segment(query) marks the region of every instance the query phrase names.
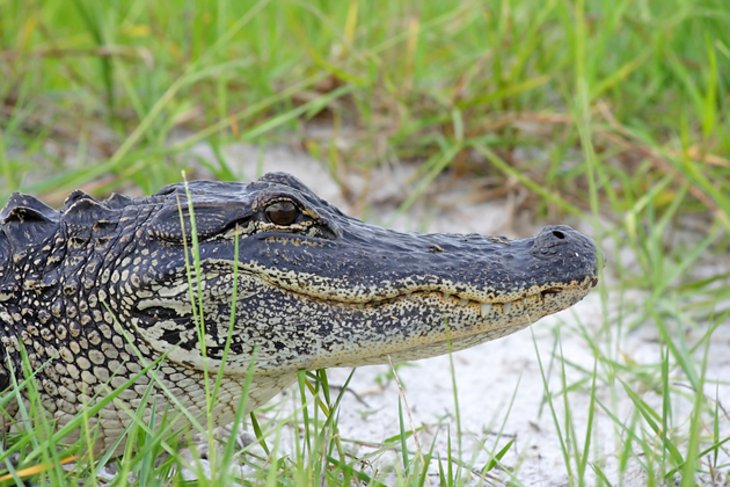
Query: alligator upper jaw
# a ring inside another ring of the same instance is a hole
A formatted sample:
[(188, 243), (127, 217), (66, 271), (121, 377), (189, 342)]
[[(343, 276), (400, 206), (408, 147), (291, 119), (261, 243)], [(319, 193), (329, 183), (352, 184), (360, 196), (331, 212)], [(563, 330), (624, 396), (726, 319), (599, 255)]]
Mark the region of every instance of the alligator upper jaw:
[[(239, 271), (254, 274), (274, 286), (321, 300), (347, 304), (375, 304), (413, 293), (435, 292), (479, 303), (507, 303), (531, 294), (557, 293), (586, 281), (595, 283), (597, 272), (596, 247), (590, 239), (566, 226), (547, 227), (533, 238), (511, 241), (473, 235), (411, 234), (387, 230), (354, 220), (347, 220), (348, 228), (334, 241), (281, 233), (270, 233), (240, 240)], [(232, 255), (222, 256), (219, 248), (216, 256), (206, 256), (222, 262), (234, 260)]]

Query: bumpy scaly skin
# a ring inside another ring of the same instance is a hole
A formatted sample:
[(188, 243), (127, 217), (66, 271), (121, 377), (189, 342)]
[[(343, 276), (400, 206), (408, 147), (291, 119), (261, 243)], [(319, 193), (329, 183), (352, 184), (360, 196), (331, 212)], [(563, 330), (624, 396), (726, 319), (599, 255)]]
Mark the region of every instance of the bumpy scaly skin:
[[(232, 420), (253, 351), (257, 357), (248, 408), (259, 406), (295, 379), (297, 370), (372, 364), (433, 356), (503, 336), (579, 301), (596, 283), (596, 250), (591, 240), (566, 226), (547, 227), (534, 238), (516, 241), (472, 235), (400, 233), (372, 226), (342, 214), (288, 174), (269, 174), (251, 184), (203, 182), (169, 186), (150, 198), (131, 199), (117, 195), (100, 202), (81, 192), (72, 193), (59, 213), (30, 196), (14, 194), (0, 215), (0, 391), (11, 383), (11, 373), (20, 382), (23, 378), (20, 349), (24, 347), (47, 410), (62, 425), (137, 374), (141, 376), (92, 420), (98, 449), (107, 448), (119, 439), (134, 413), (148, 419), (154, 410), (167, 413), (179, 427), (194, 419), (204, 422), (206, 407), (203, 370), (207, 367), (212, 383), (222, 367), (223, 381), (212, 411), (217, 425)], [(193, 219), (197, 241), (197, 259), (192, 256)], [(11, 420), (7, 411), (0, 423)]]

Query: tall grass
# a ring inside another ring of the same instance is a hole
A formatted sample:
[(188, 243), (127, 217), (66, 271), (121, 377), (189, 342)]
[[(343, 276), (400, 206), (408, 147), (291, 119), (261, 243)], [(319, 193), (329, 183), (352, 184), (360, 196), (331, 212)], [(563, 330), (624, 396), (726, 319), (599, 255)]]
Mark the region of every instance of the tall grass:
[[(178, 1), (0, 0), (0, 201), (16, 190), (34, 193), (55, 204), (77, 186), (98, 194), (133, 187), (148, 193), (179, 179), (181, 169), (194, 176), (201, 168), (187, 153), (195, 144), (208, 144), (216, 158), (203, 164), (216, 178), (250, 178), (222, 150), (229, 143), (296, 144), (322, 160), (338, 182), (346, 171), (368, 172), (379, 164), (419, 164), (414, 189), (398, 203), (406, 212), (439, 177), (483, 177), (495, 186), (517, 185), (529, 191), (532, 215), (552, 221), (587, 218), (594, 236), (609, 249), (599, 292), (604, 321), (597, 326), (577, 320), (560, 328), (552, 351), (538, 350), (549, 420), (555, 428), (568, 484), (628, 485), (637, 464), (648, 486), (727, 478), (728, 446), (727, 383), (707, 376), (714, 337), (730, 320), (728, 275), (719, 264), (715, 273), (701, 274), (694, 270), (723, 256), (730, 242), (730, 42), (730, 13), (724, 0), (566, 0), (393, 2), (265, 0), (190, 2)], [(299, 400), (283, 418), (271, 409), (249, 420), (258, 440), (241, 452), (231, 441), (224, 447), (218, 479), (272, 485), (344, 484), (357, 481), (373, 486), (393, 479), (361, 467), (338, 435), (337, 412), (342, 394), (334, 395), (323, 372), (299, 376)], [(0, 452), (0, 472), (16, 473), (29, 465), (47, 465), (41, 481), (52, 486), (74, 481), (94, 484), (107, 457), (68, 472), (60, 466), (66, 455), (90, 455), (78, 446), (67, 450), (60, 446), (69, 429), (57, 433), (40, 414), (35, 383), (28, 379), (0, 396), (2, 410), (15, 403), (19, 388), (31, 399), (21, 416), (36, 426), (7, 439)], [(497, 469), (513, 444), (496, 442), (490, 449), (493, 459), (485, 465), (470, 465), (459, 428), (448, 433), (448, 451), (437, 451), (436, 442), (413, 449), (406, 403), (402, 403), (400, 431), (390, 431), (375, 452), (398, 451), (398, 483), (467, 485)], [(181, 484), (183, 460), (163, 437), (164, 424), (146, 424), (139, 418), (129, 433), (130, 441), (113, 483)], [(616, 471), (608, 471), (592, 426), (597, 414), (611, 418), (616, 436)], [(657, 338), (656, 361), (637, 363), (623, 348), (624, 339), (647, 329)], [(590, 367), (573, 362), (560, 348), (565, 334), (581, 337), (595, 358)], [(589, 397), (588, 424), (575, 424), (571, 397)], [(237, 478), (227, 466), (247, 462), (251, 479)], [(304, 439), (285, 449), (287, 430), (302, 430)], [(315, 137), (308, 129), (325, 124), (333, 137)], [(519, 464), (502, 477), (520, 482)], [(215, 374), (211, 370), (209, 398), (215, 398)], [(628, 415), (618, 409), (622, 399), (633, 405)], [(453, 380), (454, 408), (459, 411), (458, 388)], [(83, 429), (83, 416), (71, 425)], [(336, 143), (344, 132), (349, 144)], [(162, 451), (173, 454), (159, 462)], [(427, 472), (438, 472), (438, 483)]]

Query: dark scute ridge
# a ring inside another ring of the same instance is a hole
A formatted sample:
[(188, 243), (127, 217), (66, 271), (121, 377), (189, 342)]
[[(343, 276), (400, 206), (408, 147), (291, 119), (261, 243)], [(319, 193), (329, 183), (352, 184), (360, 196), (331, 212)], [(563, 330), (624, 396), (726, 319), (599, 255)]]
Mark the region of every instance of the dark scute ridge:
[(84, 200), (90, 200), (96, 202), (96, 200), (92, 196), (80, 189), (77, 189), (70, 193), (67, 197), (64, 203), (64, 207), (62, 211), (66, 211), (79, 201)]
[(36, 198), (32, 196), (20, 193), (13, 193), (9, 199), (6, 205), (0, 213), (0, 223), (7, 223), (15, 221), (20, 222), (28, 221), (47, 222), (57, 222), (59, 217), (59, 213)]
[(90, 197), (86, 198), (79, 198), (68, 204), (63, 214), (63, 221), (68, 224), (79, 225), (87, 225), (95, 223), (100, 220), (107, 220), (113, 218), (116, 212), (104, 204)]
[(133, 199), (124, 195), (117, 193), (113, 193), (107, 198), (102, 202), (109, 208), (115, 210), (119, 210), (133, 203)]
[(42, 244), (51, 235), (58, 229), (59, 213), (46, 205), (34, 197), (18, 193), (14, 193), (10, 198), (6, 206), (0, 213), (0, 221), (2, 232), (5, 237), (4, 242), (0, 242), (0, 246), (4, 248), (0, 253), (7, 255), (6, 259), (15, 252), (24, 251), (29, 248)]

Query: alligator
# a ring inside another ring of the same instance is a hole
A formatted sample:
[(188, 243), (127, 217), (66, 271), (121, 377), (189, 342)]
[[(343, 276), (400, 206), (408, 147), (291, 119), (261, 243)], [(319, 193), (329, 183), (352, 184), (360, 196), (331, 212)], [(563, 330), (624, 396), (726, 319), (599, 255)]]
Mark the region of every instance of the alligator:
[[(591, 239), (567, 226), (548, 226), (531, 238), (515, 240), (477, 235), (403, 233), (371, 225), (343, 214), (291, 175), (273, 172), (251, 183), (198, 181), (168, 186), (151, 197), (133, 198), (115, 194), (101, 201), (77, 189), (58, 212), (31, 196), (14, 193), (0, 214), (0, 391), (16, 395), (12, 407), (0, 412), (0, 424), (7, 431), (21, 426), (19, 404), (29, 401), (26, 384), (32, 375), (40, 403), (59, 429), (106, 397), (113, 397), (85, 421), (95, 451), (121, 451), (125, 432), (133, 421), (149, 422), (162, 413), (173, 419), (172, 430), (180, 431), (192, 422), (211, 418), (216, 426), (233, 421), (250, 370), (246, 412), (256, 408), (296, 380), (298, 371), (344, 366), (351, 367), (418, 359), (455, 351), (509, 334), (581, 300), (597, 282), (597, 250)], [(218, 381), (213, 402), (206, 381)]]

